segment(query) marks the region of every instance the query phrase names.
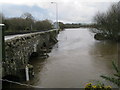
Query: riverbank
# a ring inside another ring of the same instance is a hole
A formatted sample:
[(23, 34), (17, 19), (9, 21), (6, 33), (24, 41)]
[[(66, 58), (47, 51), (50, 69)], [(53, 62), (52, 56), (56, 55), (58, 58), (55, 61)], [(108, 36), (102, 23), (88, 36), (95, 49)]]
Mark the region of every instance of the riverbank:
[(109, 35), (102, 33), (96, 33), (94, 36), (95, 39), (98, 40), (107, 40), (111, 41), (120, 42), (120, 36), (114, 37), (108, 34)]

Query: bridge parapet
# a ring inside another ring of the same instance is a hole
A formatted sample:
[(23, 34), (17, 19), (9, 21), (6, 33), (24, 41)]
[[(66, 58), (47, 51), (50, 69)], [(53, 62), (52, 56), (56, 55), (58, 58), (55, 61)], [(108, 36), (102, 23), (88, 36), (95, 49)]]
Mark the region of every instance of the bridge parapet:
[(23, 36), (17, 37), (10, 39), (6, 40), (5, 43), (5, 60), (1, 63), (3, 63), (3, 75), (2, 75), (3, 77), (7, 75), (11, 75), (21, 77), (19, 78), (24, 78), (25, 74), (24, 69), (25, 71), (25, 67), (29, 65), (30, 67), (29, 63), (29, 59), (32, 53), (37, 52), (35, 53), (41, 54), (42, 48), (44, 48), (49, 49), (49, 45), (50, 47), (53, 43), (57, 42), (56, 35), (57, 37), (58, 31), (56, 30), (49, 30), (51, 31), (41, 32), (27, 34)]

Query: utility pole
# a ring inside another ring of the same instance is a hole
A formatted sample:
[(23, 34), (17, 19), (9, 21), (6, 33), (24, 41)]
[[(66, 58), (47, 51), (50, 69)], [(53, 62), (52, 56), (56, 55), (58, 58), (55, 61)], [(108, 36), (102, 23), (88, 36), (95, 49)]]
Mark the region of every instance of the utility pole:
[(56, 26), (56, 29), (59, 29), (59, 25), (58, 18), (58, 6), (57, 2), (51, 2), (51, 3), (56, 5), (56, 24), (55, 22)]
[[(3, 25), (4, 27), (4, 24), (0, 24), (0, 79), (2, 79), (2, 61), (4, 58), (4, 50), (3, 52), (4, 48), (4, 38), (2, 28)], [(2, 81), (0, 81), (0, 90), (2, 89)]]

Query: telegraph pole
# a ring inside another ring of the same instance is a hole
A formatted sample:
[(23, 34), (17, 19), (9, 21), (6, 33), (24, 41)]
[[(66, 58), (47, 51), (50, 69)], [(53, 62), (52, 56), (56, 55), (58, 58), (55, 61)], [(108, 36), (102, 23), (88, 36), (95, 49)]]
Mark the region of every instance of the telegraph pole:
[[(4, 27), (4, 24), (0, 24), (0, 79), (2, 79), (2, 61), (4, 58), (4, 53), (3, 55), (4, 51), (3, 50), (5, 49), (3, 47), (5, 46), (3, 45), (4, 43), (4, 38), (2, 28), (3, 25)], [(0, 90), (2, 89), (2, 81), (0, 81)]]

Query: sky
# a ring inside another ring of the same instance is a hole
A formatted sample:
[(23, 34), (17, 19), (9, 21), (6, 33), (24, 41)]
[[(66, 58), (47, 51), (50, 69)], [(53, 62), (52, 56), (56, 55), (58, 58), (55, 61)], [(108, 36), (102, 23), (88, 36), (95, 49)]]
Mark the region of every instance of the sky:
[(20, 17), (23, 13), (27, 12), (31, 13), (36, 20), (41, 20), (48, 19), (54, 21), (56, 20), (56, 4), (54, 3), (52, 4), (51, 2), (56, 2), (58, 7), (58, 21), (60, 21), (64, 23), (91, 23), (93, 22), (93, 18), (96, 14), (96, 13), (100, 12), (104, 12), (108, 10), (111, 5), (112, 4), (117, 2), (120, 0), (0, 0), (0, 5), (1, 11), (4, 15), (4, 16), (8, 18), (15, 17)]

